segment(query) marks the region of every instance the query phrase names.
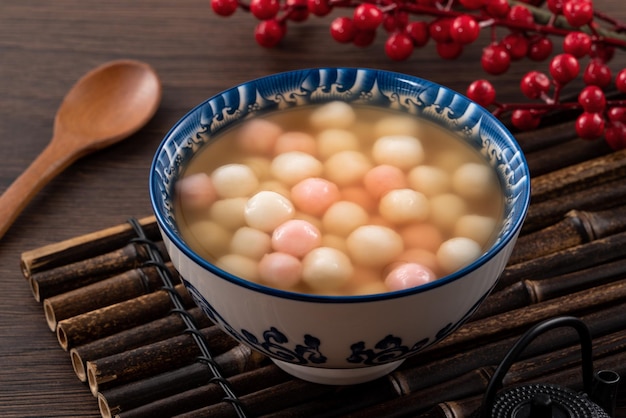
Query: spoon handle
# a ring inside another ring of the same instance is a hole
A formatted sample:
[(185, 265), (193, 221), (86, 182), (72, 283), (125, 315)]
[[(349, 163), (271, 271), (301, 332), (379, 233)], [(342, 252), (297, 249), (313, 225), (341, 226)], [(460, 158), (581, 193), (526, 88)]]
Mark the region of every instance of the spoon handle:
[(79, 157), (75, 153), (69, 152), (61, 146), (57, 145), (59, 141), (52, 140), (31, 164), (6, 190), (0, 197), (0, 240), (22, 211), (37, 193), (53, 178), (75, 161)]

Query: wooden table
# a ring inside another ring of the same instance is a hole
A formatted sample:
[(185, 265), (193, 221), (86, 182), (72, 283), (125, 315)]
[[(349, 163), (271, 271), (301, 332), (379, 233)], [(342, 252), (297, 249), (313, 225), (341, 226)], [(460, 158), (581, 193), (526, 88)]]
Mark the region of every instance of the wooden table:
[[(192, 107), (215, 93), (243, 81), (276, 72), (314, 66), (363, 66), (394, 70), (428, 78), (461, 91), (473, 80), (484, 76), (478, 59), (483, 43), (470, 46), (458, 60), (447, 62), (437, 57), (432, 44), (415, 52), (409, 61), (397, 63), (384, 57), (382, 32), (372, 47), (364, 49), (332, 42), (328, 32), (331, 18), (313, 18), (303, 24), (291, 25), (287, 37), (279, 48), (268, 50), (256, 45), (253, 35), (255, 20), (242, 11), (230, 18), (215, 17), (207, 0), (136, 0), (132, 1), (36, 0), (1, 0), (0, 5), (0, 143), (2, 147), (0, 167), (0, 192), (4, 190), (29, 164), (48, 142), (56, 109), (70, 86), (89, 69), (111, 59), (130, 58), (146, 61), (156, 69), (162, 79), (163, 99), (156, 116), (144, 129), (124, 142), (80, 160), (42, 190), (0, 242), (0, 406), (0, 416), (38, 417), (45, 416), (100, 416), (96, 401), (73, 373), (68, 355), (60, 349), (55, 337), (47, 328), (40, 304), (35, 301), (20, 271), (20, 254), (25, 251), (125, 222), (130, 216), (141, 217), (151, 214), (147, 185), (148, 171), (154, 151), (169, 128)], [(536, 64), (526, 60), (514, 64), (509, 72), (495, 80), (500, 101), (520, 97), (517, 88), (519, 78), (530, 68), (547, 69), (547, 63)], [(626, 21), (623, 0), (596, 0), (596, 8)], [(625, 59), (620, 55), (612, 67), (624, 68)], [(344, 9), (334, 15), (349, 15)]]

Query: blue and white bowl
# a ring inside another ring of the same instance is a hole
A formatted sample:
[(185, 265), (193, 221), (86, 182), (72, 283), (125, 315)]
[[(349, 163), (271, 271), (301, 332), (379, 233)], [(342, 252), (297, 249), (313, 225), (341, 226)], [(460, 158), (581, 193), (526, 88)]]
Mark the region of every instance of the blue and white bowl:
[[(527, 211), (530, 195), (530, 177), (524, 155), (512, 135), (489, 112), (462, 95), (440, 85), (412, 76), (379, 70), (351, 68), (320, 68), (281, 73), (250, 81), (220, 93), (195, 107), (172, 128), (157, 150), (150, 172), (150, 196), (158, 224), (171, 259), (197, 303), (215, 323), (236, 339), (268, 356), (279, 366), (294, 376), (319, 383), (344, 385), (369, 381), (388, 373), (400, 365), (403, 360), (449, 335), (468, 319), (493, 288), (510, 255)], [(398, 110), (431, 121), (460, 134), (465, 141), (480, 152), (496, 171), (505, 193), (505, 219), (496, 241), (481, 257), (463, 269), (433, 282), (411, 289), (367, 296), (316, 296), (278, 290), (247, 281), (223, 271), (194, 252), (180, 235), (174, 211), (175, 185), (192, 157), (203, 147), (208, 146), (216, 134), (233, 124), (259, 113), (337, 100)]]

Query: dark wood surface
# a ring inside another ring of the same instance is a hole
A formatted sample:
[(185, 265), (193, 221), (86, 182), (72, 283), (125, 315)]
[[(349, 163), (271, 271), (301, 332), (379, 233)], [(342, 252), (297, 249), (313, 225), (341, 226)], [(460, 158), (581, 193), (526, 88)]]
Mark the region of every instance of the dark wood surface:
[[(151, 214), (147, 188), (148, 171), (154, 151), (169, 128), (192, 107), (219, 91), (243, 81), (276, 72), (313, 66), (359, 66), (383, 68), (428, 78), (461, 91), (474, 79), (485, 77), (479, 66), (479, 55), (484, 42), (472, 46), (456, 61), (444, 61), (437, 57), (432, 44), (415, 52), (410, 60), (398, 64), (384, 57), (382, 32), (373, 46), (365, 49), (334, 43), (328, 34), (331, 17), (311, 19), (304, 23), (290, 25), (288, 36), (279, 48), (268, 50), (257, 46), (252, 35), (256, 21), (248, 14), (241, 12), (230, 18), (221, 18), (214, 15), (207, 0), (119, 0), (97, 1), (71, 0), (1, 0), (0, 8), (0, 192), (4, 191), (46, 145), (51, 135), (54, 114), (65, 93), (75, 81), (91, 68), (111, 59), (130, 58), (146, 61), (156, 69), (162, 79), (163, 99), (156, 116), (144, 129), (124, 142), (80, 160), (43, 189), (21, 215), (0, 242), (0, 417), (37, 417), (100, 416), (95, 399), (73, 373), (69, 358), (47, 327), (40, 304), (35, 301), (20, 271), (20, 254), (25, 251), (125, 222), (128, 217), (142, 217)], [(519, 98), (518, 87), (519, 77), (531, 68), (547, 69), (547, 63), (515, 62), (509, 72), (495, 79), (500, 101)], [(626, 21), (623, 0), (596, 0), (596, 7)], [(620, 68), (626, 66), (622, 51), (611, 67)], [(345, 9), (334, 15), (349, 15)]]

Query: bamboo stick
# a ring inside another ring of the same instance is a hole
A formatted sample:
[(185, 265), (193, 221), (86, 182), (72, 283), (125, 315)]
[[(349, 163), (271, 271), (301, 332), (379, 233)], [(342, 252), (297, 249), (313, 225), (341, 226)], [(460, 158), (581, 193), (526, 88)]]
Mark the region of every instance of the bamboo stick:
[(481, 345), (513, 333), (518, 330), (531, 324), (556, 316), (567, 314), (572, 315), (603, 306), (619, 303), (626, 299), (626, 278), (615, 282), (595, 287), (591, 289), (570, 294), (523, 308), (505, 312), (501, 314), (467, 323), (446, 338), (435, 345), (427, 348), (420, 354), (424, 356), (438, 356), (445, 355), (455, 347), (462, 347), (467, 350), (474, 345)]
[(626, 175), (626, 149), (618, 151), (571, 166), (531, 179), (532, 198), (534, 203), (538, 203), (565, 193), (569, 193), (582, 190), (592, 186), (621, 178)]
[(521, 231), (522, 236), (534, 231), (547, 227), (561, 220), (565, 214), (571, 210), (601, 210), (613, 208), (617, 206), (621, 206), (626, 204), (626, 183), (622, 180), (611, 181), (587, 188), (578, 192), (566, 193), (542, 202), (534, 202), (531, 197), (531, 203)]
[(626, 277), (626, 260), (619, 259), (615, 261), (549, 278), (537, 280), (522, 280), (491, 294), (472, 316), (470, 320), (476, 320), (499, 314), (510, 310), (517, 309), (571, 293), (607, 283), (607, 282)]
[[(246, 410), (254, 411), (255, 416), (261, 416), (272, 412), (277, 405), (287, 406), (287, 407), (300, 404), (304, 401), (320, 397), (333, 392), (337, 389), (332, 386), (317, 384), (301, 380), (294, 379), (256, 392), (239, 397), (240, 400)], [(196, 410), (178, 415), (177, 418), (191, 418), (210, 417), (214, 418), (229, 417), (237, 417), (234, 408), (227, 402), (222, 402), (200, 408)], [(315, 411), (310, 411), (306, 413), (315, 416)]]
[(500, 277), (495, 287), (496, 291), (503, 289), (521, 280), (529, 278), (540, 279), (551, 277), (602, 264), (623, 257), (623, 249), (626, 244), (626, 232), (622, 232), (604, 238), (598, 239), (588, 243), (569, 248), (516, 264), (507, 266)]
[[(108, 228), (24, 252), (21, 256), (21, 267), (25, 278), (29, 279), (32, 274), (89, 258), (113, 251), (126, 245), (136, 235), (129, 223), (125, 223)], [(150, 238), (156, 240), (160, 236), (154, 215), (138, 220)]]
[[(149, 378), (104, 390), (99, 393), (98, 397), (103, 400), (114, 413), (123, 417), (157, 416), (162, 411), (172, 410), (172, 413), (162, 412), (168, 416), (192, 410), (194, 405), (203, 405), (219, 401), (225, 394), (218, 385), (211, 383), (212, 377), (203, 364), (199, 363), (194, 364)], [(231, 377), (227, 379), (230, 385), (238, 395), (254, 392), (292, 379), (293, 378), (276, 366), (272, 364), (256, 369), (252, 369)]]
[[(57, 323), (57, 338), (62, 348), (66, 351), (76, 346), (84, 344), (151, 321), (157, 318), (161, 318), (168, 314), (172, 308), (170, 296), (166, 290), (160, 290), (155, 292), (66, 319)], [(193, 301), (183, 285), (178, 285), (175, 290), (182, 298), (187, 307), (193, 306)]]
[[(198, 387), (191, 387), (187, 380), (190, 375), (186, 375), (184, 379), (175, 379), (174, 384), (182, 383), (183, 390), (163, 390), (170, 386), (166, 381), (157, 383), (152, 390), (142, 384), (142, 391), (131, 390), (130, 394), (124, 390), (128, 385), (113, 389), (109, 392), (99, 393), (100, 404), (108, 407), (110, 412), (121, 418), (170, 417), (197, 409), (201, 405), (213, 404), (222, 401), (224, 393), (219, 386), (209, 381), (211, 377), (205, 367), (200, 371), (201, 375), (197, 382)], [(223, 367), (224, 375), (228, 376), (228, 382), (235, 393), (240, 396), (280, 384), (293, 378), (272, 364), (259, 368), (255, 365), (247, 366), (237, 373), (229, 374)], [(138, 392), (141, 397), (138, 401), (132, 394)], [(215, 360), (220, 364), (219, 357)]]
[[(38, 302), (57, 295), (85, 286), (138, 267), (149, 258), (145, 249), (141, 244), (130, 243), (120, 249), (91, 258), (64, 265), (48, 270), (44, 270), (31, 275), (29, 281), (33, 295)], [(159, 248), (162, 254), (166, 253), (163, 242), (155, 243)]]
[[(87, 362), (87, 378), (91, 392), (96, 396), (100, 388), (115, 385), (153, 375), (161, 371), (165, 371), (191, 363), (202, 354), (192, 335), (184, 334), (117, 354)], [(218, 326), (214, 325), (200, 330), (201, 335), (208, 342), (208, 346), (214, 355), (221, 354), (237, 345), (234, 339), (220, 330)]]
[(514, 137), (526, 155), (531, 154), (553, 146), (559, 145), (569, 141), (577, 137), (575, 129), (575, 120), (569, 120), (561, 123), (555, 123), (538, 129), (516, 133)]
[[(531, 177), (537, 177), (572, 165), (579, 164), (589, 159), (601, 157), (613, 152), (606, 142), (602, 140), (598, 141), (590, 141), (577, 138), (572, 138), (571, 140), (548, 147), (543, 148), (539, 151), (525, 154)], [(563, 127), (560, 125), (556, 125), (550, 128), (557, 129)], [(575, 130), (572, 125), (571, 129), (575, 137)], [(553, 157), (558, 154), (558, 159)]]
[(564, 249), (609, 236), (626, 230), (626, 205), (602, 211), (592, 211), (572, 210), (566, 213), (563, 219), (555, 224), (538, 231), (519, 237), (508, 263), (510, 265), (540, 257)]
[[(46, 320), (51, 331), (55, 331), (57, 323), (61, 320), (124, 301), (152, 292), (163, 286), (157, 267), (149, 267), (133, 269), (106, 279), (44, 300), (43, 305)], [(171, 276), (177, 278), (178, 274), (171, 264), (167, 264), (168, 269)], [(180, 279), (175, 281), (179, 283)]]
[[(186, 326), (180, 315), (172, 313), (162, 318), (120, 332), (71, 349), (70, 354), (73, 369), (79, 379), (83, 382), (87, 382), (86, 362), (129, 350), (177, 335), (183, 332)], [(200, 308), (196, 307), (186, 311), (198, 328), (204, 328), (213, 324)]]
[(482, 402), (482, 396), (477, 396), (456, 400), (443, 402), (438, 404), (430, 411), (430, 415), (420, 415), (419, 418), (470, 418), (472, 414), (478, 410)]

